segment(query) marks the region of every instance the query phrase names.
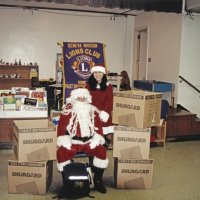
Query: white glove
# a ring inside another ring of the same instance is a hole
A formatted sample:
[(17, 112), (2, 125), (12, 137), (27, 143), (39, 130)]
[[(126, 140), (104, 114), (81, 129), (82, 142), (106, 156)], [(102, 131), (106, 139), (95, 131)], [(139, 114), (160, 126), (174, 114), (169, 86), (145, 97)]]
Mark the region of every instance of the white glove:
[(101, 120), (101, 121), (106, 122), (108, 121), (109, 115), (108, 113), (104, 111), (100, 111), (99, 116)]
[(98, 146), (99, 146), (100, 143), (101, 142), (95, 139), (92, 139), (90, 144), (90, 148), (93, 149)]
[(62, 146), (68, 149), (68, 150), (72, 150), (71, 149), (72, 142), (71, 139), (69, 135), (62, 135), (64, 136), (59, 136), (57, 139), (57, 146), (60, 147)]
[(101, 145), (102, 145), (106, 142), (105, 141), (104, 137), (96, 133), (96, 135), (95, 133), (92, 139), (91, 138), (90, 148), (93, 149), (98, 146)]

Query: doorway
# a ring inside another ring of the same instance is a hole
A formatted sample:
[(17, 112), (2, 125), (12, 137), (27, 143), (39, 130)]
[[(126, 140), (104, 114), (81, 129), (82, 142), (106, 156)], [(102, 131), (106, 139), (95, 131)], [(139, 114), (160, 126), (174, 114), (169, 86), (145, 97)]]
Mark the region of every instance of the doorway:
[(148, 37), (148, 27), (140, 29), (138, 29), (136, 31), (137, 42), (136, 43), (136, 79), (141, 80), (147, 80), (148, 76), (148, 72), (147, 68), (148, 62), (147, 57), (148, 51), (147, 53)]

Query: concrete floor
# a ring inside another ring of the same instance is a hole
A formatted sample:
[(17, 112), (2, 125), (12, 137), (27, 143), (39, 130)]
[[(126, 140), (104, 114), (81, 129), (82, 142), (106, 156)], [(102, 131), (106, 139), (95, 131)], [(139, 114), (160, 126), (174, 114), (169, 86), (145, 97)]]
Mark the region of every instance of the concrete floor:
[[(150, 147), (150, 158), (155, 159), (152, 186), (152, 190), (122, 190), (114, 188), (113, 165), (112, 150), (108, 150), (108, 153), (110, 161), (109, 166), (104, 175), (104, 181), (107, 188), (107, 193), (103, 194), (93, 191), (90, 193), (98, 200), (102, 199), (117, 200), (125, 199), (128, 200), (195, 200), (200, 199), (200, 141), (186, 141), (182, 142), (167, 142), (165, 147)], [(1, 165), (0, 168), (0, 200), (44, 200), (51, 199), (56, 195), (56, 191), (60, 186), (61, 182), (61, 178), (59, 174), (56, 169), (56, 164), (54, 161), (54, 168), (53, 181), (47, 195), (14, 194), (8, 194), (7, 185), (7, 161), (13, 153), (11, 150), (0, 150)], [(89, 198), (82, 198), (85, 199), (91, 199)]]

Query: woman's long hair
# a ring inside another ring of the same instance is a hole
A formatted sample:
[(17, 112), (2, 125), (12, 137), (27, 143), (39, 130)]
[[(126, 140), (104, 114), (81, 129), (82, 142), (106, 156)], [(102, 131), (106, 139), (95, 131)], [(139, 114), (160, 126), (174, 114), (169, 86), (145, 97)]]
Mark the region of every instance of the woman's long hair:
[[(98, 82), (97, 81), (94, 76), (94, 74), (92, 74), (89, 78), (87, 82), (88, 82), (89, 85), (91, 90), (96, 90)], [(104, 74), (102, 78), (102, 80), (100, 84), (98, 85), (100, 85), (100, 89), (101, 91), (105, 91), (107, 87), (107, 78), (105, 74)]]

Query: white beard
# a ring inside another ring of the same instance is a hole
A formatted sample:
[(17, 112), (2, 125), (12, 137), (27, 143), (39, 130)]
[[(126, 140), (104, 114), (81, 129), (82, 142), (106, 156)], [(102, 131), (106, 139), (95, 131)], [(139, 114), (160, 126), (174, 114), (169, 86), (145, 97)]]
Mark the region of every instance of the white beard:
[(91, 113), (90, 115), (91, 109), (91, 105), (85, 102), (80, 102), (78, 101), (74, 103), (72, 111), (76, 116), (77, 114), (78, 121), (80, 126), (81, 136), (83, 137), (87, 137), (91, 136), (91, 130), (93, 130), (94, 124), (93, 126), (92, 120)]

